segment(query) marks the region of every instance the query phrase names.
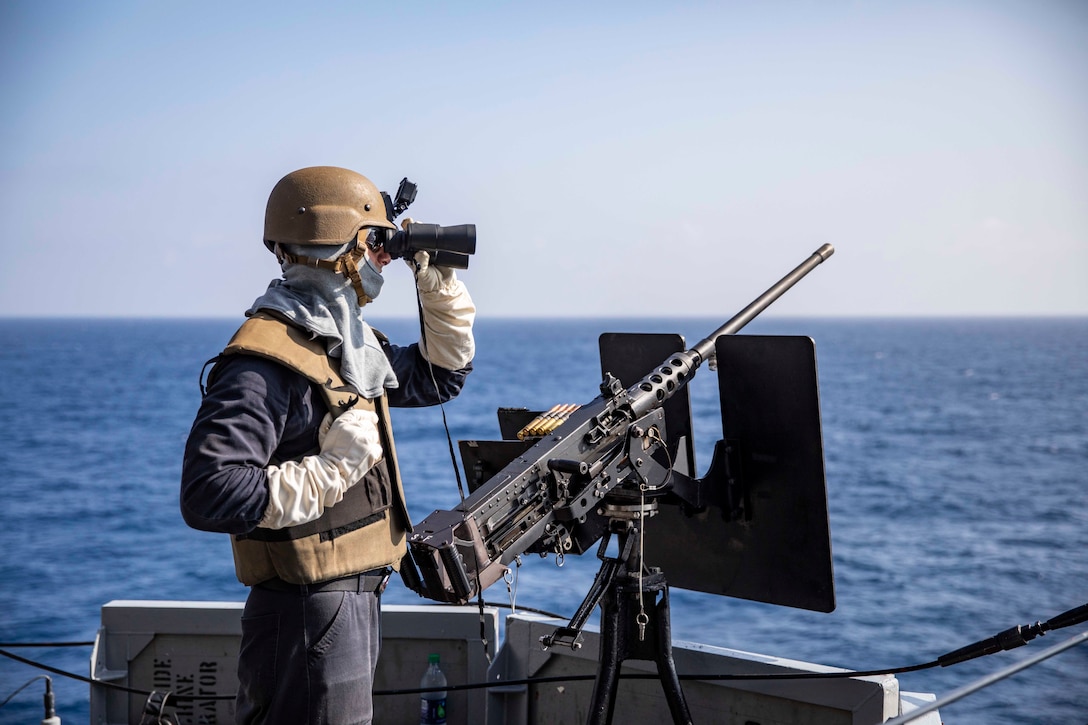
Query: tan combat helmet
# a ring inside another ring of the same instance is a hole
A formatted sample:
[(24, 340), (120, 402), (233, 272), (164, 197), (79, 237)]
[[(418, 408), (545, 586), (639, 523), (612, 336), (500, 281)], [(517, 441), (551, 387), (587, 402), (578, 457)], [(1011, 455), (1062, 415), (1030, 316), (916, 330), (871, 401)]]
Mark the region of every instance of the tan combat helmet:
[(287, 174), (274, 187), (269, 197), (266, 209), (264, 239), (267, 245), (284, 244), (319, 245), (342, 244), (352, 240), (362, 227), (398, 228), (387, 218), (385, 203), (377, 187), (366, 177), (351, 170), (335, 167), (319, 166), (301, 169)]
[(281, 245), (341, 245), (358, 238), (362, 229), (369, 227), (398, 228), (388, 218), (384, 200), (379, 190), (370, 180), (354, 171), (337, 167), (319, 166), (301, 169), (287, 174), (275, 186), (270, 194), (266, 208), (264, 235), (265, 245), (276, 254), (281, 263), (299, 263), (326, 269), (342, 274), (352, 281), (361, 307), (370, 301), (363, 291), (358, 269), (367, 251), (360, 238), (355, 247), (333, 261), (289, 253)]

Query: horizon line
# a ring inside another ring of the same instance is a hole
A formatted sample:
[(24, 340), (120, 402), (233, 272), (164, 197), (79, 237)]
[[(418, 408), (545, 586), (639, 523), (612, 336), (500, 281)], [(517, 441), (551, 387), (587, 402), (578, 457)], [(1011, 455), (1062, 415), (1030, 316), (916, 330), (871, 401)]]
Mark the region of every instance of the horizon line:
[[(906, 320), (1001, 319), (1075, 319), (1088, 318), (1088, 312), (1007, 313), (991, 312), (955, 312), (951, 313), (894, 313), (872, 314), (855, 313), (801, 314), (783, 314), (763, 313), (756, 319), (799, 320), (877, 320), (900, 319)], [(0, 313), (0, 321), (112, 321), (228, 321), (245, 319), (244, 314), (228, 315), (130, 315), (108, 314), (10, 314)], [(476, 319), (505, 320), (656, 320), (666, 321), (680, 319), (698, 320), (703, 319), (724, 319), (711, 314), (671, 314), (635, 315), (626, 314), (572, 315), (527, 313), (520, 315), (500, 314), (483, 316), (477, 315)], [(417, 316), (403, 314), (381, 315), (375, 321), (417, 321)]]

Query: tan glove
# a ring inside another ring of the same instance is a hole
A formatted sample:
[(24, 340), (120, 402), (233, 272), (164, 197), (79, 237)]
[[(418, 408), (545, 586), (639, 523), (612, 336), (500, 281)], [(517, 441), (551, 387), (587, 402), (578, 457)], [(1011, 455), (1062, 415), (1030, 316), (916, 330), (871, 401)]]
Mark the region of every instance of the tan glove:
[(344, 413), (334, 420), (327, 414), (319, 432), (320, 453), (297, 460), (267, 467), (269, 500), (259, 526), (271, 529), (279, 529), (313, 521), (320, 517), (326, 509), (341, 501), (347, 489), (359, 481), (374, 464), (381, 460), (383, 453), (378, 430), (378, 420), (376, 412), (354, 409)]
[(412, 260), (406, 260), (415, 271), (417, 286), (423, 311), (424, 335), (420, 342), (420, 348), (424, 357), (433, 364), (449, 370), (456, 370), (466, 367), (473, 358), (475, 349), (472, 328), (475, 316), (475, 306), (464, 284), (457, 277), (454, 268), (430, 265), (429, 253), (419, 250)]

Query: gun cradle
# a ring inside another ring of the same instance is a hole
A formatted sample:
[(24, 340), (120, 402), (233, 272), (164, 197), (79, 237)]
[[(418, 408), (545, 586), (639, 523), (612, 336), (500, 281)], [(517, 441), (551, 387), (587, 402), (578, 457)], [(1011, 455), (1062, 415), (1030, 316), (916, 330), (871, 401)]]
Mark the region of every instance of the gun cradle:
[(589, 519), (602, 499), (624, 481), (654, 489), (666, 478), (668, 470), (649, 456), (665, 436), (663, 415), (657, 408), (633, 423), (619, 410), (627, 396), (622, 392), (611, 400), (601, 397), (578, 411), (566, 423), (510, 463), (452, 511), (436, 511), (418, 526), (410, 541), (411, 552), (422, 577), (422, 594), (435, 600), (464, 603), (502, 577), (508, 564), (524, 551), (564, 553), (573, 550), (581, 554), (603, 534), (604, 527)]

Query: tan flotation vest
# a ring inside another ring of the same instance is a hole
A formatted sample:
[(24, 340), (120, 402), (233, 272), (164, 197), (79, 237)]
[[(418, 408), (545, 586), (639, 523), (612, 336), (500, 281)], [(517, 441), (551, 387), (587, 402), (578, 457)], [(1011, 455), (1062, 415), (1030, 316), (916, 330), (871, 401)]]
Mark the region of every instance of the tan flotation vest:
[(246, 321), (230, 340), (222, 355), (247, 354), (269, 358), (305, 376), (321, 388), (328, 409), (334, 417), (351, 408), (362, 407), (377, 411), (384, 458), (346, 492), (344, 498), (313, 522), (277, 530), (258, 528), (246, 534), (231, 537), (237, 576), (242, 583), (250, 586), (275, 577), (294, 584), (312, 584), (388, 566), (398, 567), (406, 549), (405, 538), (411, 527), (397, 465), (386, 397), (365, 400), (341, 379), (336, 361), (328, 357), (323, 342), (312, 340), (308, 333), (267, 313), (257, 313)]

